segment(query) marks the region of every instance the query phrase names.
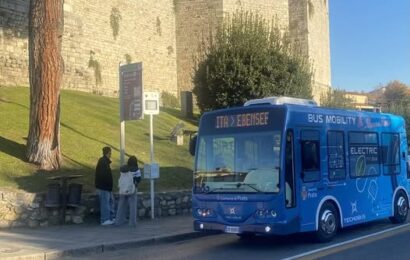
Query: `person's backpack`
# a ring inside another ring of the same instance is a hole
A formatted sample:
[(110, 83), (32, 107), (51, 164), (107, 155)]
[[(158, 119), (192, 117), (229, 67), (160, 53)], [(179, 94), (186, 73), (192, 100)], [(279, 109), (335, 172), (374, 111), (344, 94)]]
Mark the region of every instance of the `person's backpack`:
[(134, 193), (135, 191), (135, 187), (133, 179), (133, 174), (129, 171), (125, 172), (121, 172), (120, 174), (120, 177), (118, 182), (119, 192), (120, 195), (130, 195)]

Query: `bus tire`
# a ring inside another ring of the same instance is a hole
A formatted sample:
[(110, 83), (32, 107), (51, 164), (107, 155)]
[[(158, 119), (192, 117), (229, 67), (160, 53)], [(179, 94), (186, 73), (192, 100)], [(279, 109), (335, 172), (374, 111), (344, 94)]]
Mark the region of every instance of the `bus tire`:
[(241, 240), (246, 241), (253, 240), (251, 239), (255, 238), (256, 235), (253, 233), (240, 233), (242, 234), (237, 234)]
[(318, 229), (315, 234), (316, 240), (319, 242), (328, 242), (332, 240), (336, 234), (338, 229), (339, 223), (338, 213), (336, 208), (332, 202), (326, 201), (322, 206), (320, 210), (318, 221)]
[(408, 206), (408, 199), (404, 192), (401, 190), (399, 190), (396, 195), (394, 201), (394, 214), (391, 218), (390, 216), (390, 221), (395, 224), (402, 223), (407, 220), (408, 211), (409, 207)]

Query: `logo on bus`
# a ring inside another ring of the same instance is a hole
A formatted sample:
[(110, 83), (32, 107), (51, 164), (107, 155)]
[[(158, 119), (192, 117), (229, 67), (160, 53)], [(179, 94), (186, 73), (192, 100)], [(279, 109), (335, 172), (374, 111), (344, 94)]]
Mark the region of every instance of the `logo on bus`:
[(304, 185), (302, 188), (301, 194), (302, 198), (302, 200), (310, 199), (315, 198), (319, 197), (318, 196), (318, 193), (315, 191), (308, 191)]

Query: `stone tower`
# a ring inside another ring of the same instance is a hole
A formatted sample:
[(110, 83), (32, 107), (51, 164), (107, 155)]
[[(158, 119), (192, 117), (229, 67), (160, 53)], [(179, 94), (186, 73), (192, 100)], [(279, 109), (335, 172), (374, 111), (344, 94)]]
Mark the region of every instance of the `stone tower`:
[(179, 91), (192, 89), (192, 75), (195, 64), (195, 57), (202, 41), (208, 38), (211, 31), (215, 31), (216, 27), (222, 23), (223, 17), (238, 10), (250, 11), (261, 15), (268, 20), (274, 19), (276, 24), (281, 28), (288, 31), (293, 42), (301, 49), (302, 53), (308, 57), (313, 69), (314, 76), (313, 81), (313, 95), (315, 100), (320, 101), (321, 94), (327, 91), (331, 85), (330, 64), (329, 25), (328, 4), (327, 0), (277, 0), (273, 1), (265, 0), (186, 0), (178, 0), (176, 3), (176, 35), (177, 57), (177, 79)]
[(192, 75), (195, 64), (195, 59), (202, 42), (207, 40), (211, 32), (215, 32), (217, 27), (221, 25), (224, 16), (231, 14), (239, 10), (248, 11), (259, 14), (269, 21), (274, 19), (276, 24), (285, 31), (288, 27), (289, 18), (288, 5), (288, 0), (229, 0), (176, 0), (176, 34), (177, 56), (177, 78), (179, 90), (192, 90)]
[(309, 59), (313, 69), (313, 94), (316, 101), (320, 101), (320, 96), (329, 90), (331, 83), (330, 51), (329, 26), (328, 0), (289, 0), (289, 31), (293, 41)]

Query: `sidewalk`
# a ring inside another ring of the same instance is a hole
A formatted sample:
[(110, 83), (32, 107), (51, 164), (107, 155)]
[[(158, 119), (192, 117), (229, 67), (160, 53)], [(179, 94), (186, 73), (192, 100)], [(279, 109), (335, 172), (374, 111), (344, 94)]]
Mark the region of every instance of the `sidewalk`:
[(130, 247), (163, 241), (171, 241), (186, 238), (200, 237), (201, 233), (193, 231), (191, 214), (185, 216), (165, 217), (152, 220), (140, 220), (135, 228), (131, 229), (126, 225), (118, 227), (112, 226), (101, 226), (97, 224), (67, 225), (34, 229), (26, 228), (18, 228), (6, 230), (0, 230), (0, 259), (55, 259), (67, 256), (78, 256), (99, 253), (106, 251)]

